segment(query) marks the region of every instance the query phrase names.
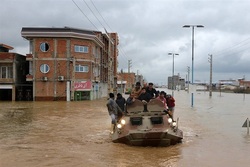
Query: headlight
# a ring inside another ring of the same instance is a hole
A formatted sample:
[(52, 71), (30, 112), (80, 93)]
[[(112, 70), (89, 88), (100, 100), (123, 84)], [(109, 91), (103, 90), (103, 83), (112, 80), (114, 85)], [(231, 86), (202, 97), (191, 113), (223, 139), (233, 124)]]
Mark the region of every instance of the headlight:
[(175, 127), (177, 124), (178, 123), (174, 122), (171, 124)]
[(123, 126), (121, 124), (117, 124), (117, 128), (121, 129), (120, 128)]
[(170, 123), (172, 123), (172, 118), (169, 118), (168, 121)]
[(123, 118), (121, 121), (122, 126), (123, 124), (124, 126), (126, 122)]

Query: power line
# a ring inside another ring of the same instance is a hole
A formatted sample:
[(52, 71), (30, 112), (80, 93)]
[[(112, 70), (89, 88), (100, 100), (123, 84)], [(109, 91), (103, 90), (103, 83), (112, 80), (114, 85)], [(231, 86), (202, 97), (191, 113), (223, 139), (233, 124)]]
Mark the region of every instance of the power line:
[(113, 31), (109, 25), (99, 11), (95, 5), (92, 0), (90, 0), (92, 4), (98, 13), (101, 17), (105, 23), (109, 28), (112, 32), (113, 32)]
[(94, 16), (102, 26), (104, 29), (105, 27), (98, 18), (93, 11), (89, 6), (85, 0), (83, 0), (86, 5), (87, 6)]
[(98, 29), (95, 25), (88, 17), (81, 9), (75, 2), (74, 0), (72, 0), (72, 1), (80, 11), (89, 21), (96, 29), (98, 32)]
[[(218, 54), (216, 55), (222, 55), (227, 53), (228, 52), (232, 52), (232, 50), (242, 47), (248, 44), (249, 43), (250, 43), (250, 41), (247, 40), (249, 40), (250, 40), (250, 38), (248, 38), (240, 42), (239, 43), (225, 49), (215, 52), (216, 53)], [(243, 50), (243, 51), (249, 49), (247, 48)], [(242, 50), (240, 51), (241, 53), (242, 51)], [(248, 41), (247, 43), (246, 40), (247, 41)], [(246, 43), (244, 43), (245, 41)], [(236, 52), (238, 52), (237, 50)]]
[[(92, 0), (90, 0), (92, 4), (98, 13), (101, 17), (104, 22), (109, 28), (112, 32), (113, 31), (112, 29), (102, 15), (99, 11), (98, 9)], [(106, 31), (106, 28), (98, 18), (95, 14), (93, 10), (91, 8), (87, 3), (85, 0), (83, 0), (86, 5), (92, 13), (94, 16)], [(74, 0), (72, 0), (73, 2), (81, 12), (90, 22), (96, 29), (97, 30), (99, 29), (96, 26), (88, 17), (81, 9), (76, 3)], [(121, 53), (119, 57), (121, 57), (122, 58), (124, 62), (126, 62), (128, 58), (127, 57), (121, 45), (119, 45), (120, 50), (121, 52), (119, 53)]]
[[(90, 1), (94, 7), (95, 9), (98, 13), (104, 22), (112, 32), (113, 32), (112, 28), (111, 28), (100, 12), (92, 0), (90, 0)], [(120, 43), (119, 47), (121, 51), (122, 54), (121, 53), (121, 58), (123, 58), (122, 56), (123, 53), (124, 57), (127, 57), (121, 45)], [(127, 59), (129, 58), (125, 58)]]

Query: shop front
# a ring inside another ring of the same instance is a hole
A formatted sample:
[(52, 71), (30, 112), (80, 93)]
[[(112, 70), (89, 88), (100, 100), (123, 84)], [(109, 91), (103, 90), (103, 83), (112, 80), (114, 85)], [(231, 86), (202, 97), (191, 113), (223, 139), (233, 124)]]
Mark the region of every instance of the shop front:
[(74, 100), (77, 101), (87, 100), (91, 100), (92, 83), (91, 81), (82, 81), (80, 82), (76, 82), (74, 85)]

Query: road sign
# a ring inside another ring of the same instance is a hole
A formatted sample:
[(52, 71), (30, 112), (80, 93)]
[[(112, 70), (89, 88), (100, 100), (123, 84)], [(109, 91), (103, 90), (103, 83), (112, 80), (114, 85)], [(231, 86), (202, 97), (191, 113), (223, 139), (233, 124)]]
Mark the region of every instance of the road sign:
[(248, 127), (249, 125), (249, 120), (248, 117), (242, 126), (243, 127), (247, 127), (247, 121), (248, 123)]
[(247, 127), (247, 134), (249, 134), (249, 125), (250, 123), (248, 117), (242, 126), (243, 127)]

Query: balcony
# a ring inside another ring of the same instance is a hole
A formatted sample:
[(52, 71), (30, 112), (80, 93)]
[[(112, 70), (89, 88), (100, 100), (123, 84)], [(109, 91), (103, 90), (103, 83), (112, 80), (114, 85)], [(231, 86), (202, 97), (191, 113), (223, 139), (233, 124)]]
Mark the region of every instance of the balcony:
[(33, 56), (32, 54), (26, 54), (26, 60), (28, 61), (32, 60)]
[(97, 77), (94, 77), (94, 79), (96, 83), (100, 82), (100, 80), (99, 76), (95, 76)]
[(33, 81), (33, 75), (29, 74), (27, 74), (26, 77), (26, 81)]

